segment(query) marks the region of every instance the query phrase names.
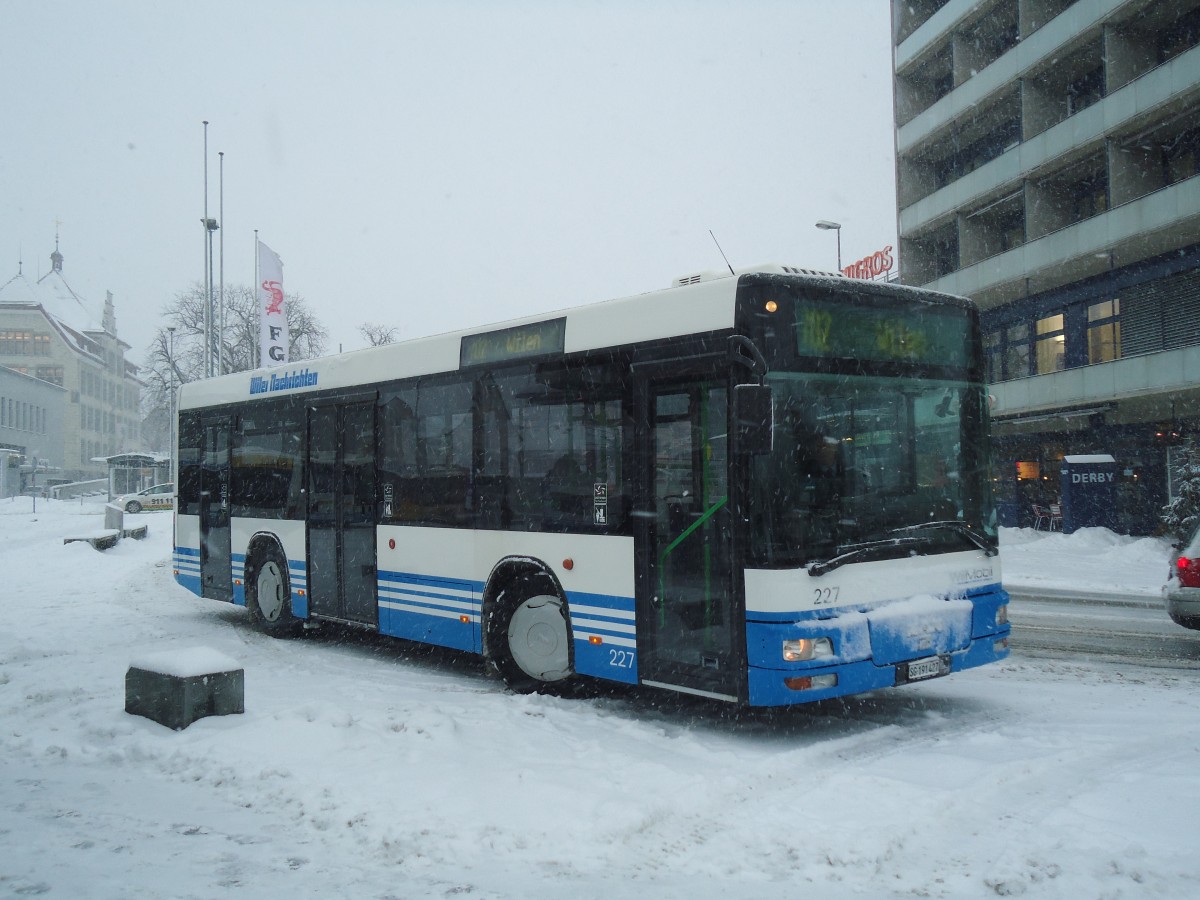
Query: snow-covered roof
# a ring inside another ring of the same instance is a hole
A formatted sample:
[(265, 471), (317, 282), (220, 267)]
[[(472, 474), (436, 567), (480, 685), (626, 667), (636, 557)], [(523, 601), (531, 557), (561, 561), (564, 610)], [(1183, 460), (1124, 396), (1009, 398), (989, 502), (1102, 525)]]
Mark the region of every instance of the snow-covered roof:
[(108, 334), (127, 347), (115, 334), (115, 318), (108, 328), (105, 323), (105, 309), (88, 300), (72, 288), (62, 273), (62, 256), (57, 249), (51, 257), (52, 269), (35, 281), (21, 272), (0, 285), (0, 308), (7, 306), (39, 306), (70, 342), (83, 352), (95, 352), (86, 335)]
[(100, 317), (90, 308), (91, 304), (74, 291), (66, 281), (61, 271), (53, 269), (37, 281), (36, 285), (40, 301), (47, 312), (59, 320), (78, 331), (87, 332), (103, 332)]

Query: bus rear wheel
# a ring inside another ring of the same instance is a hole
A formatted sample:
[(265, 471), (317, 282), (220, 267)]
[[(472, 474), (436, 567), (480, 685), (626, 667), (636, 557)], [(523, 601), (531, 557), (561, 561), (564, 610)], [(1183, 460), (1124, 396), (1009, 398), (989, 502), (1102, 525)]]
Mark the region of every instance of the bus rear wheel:
[(258, 630), (276, 637), (287, 637), (299, 633), (303, 622), (293, 616), (287, 566), (282, 554), (276, 547), (265, 550), (256, 551), (252, 558), (250, 576), (247, 580), (247, 605), (252, 623)]
[(488, 646), (491, 665), (511, 690), (527, 693), (557, 689), (571, 680), (570, 640), (565, 602), (546, 578), (522, 578), (505, 587), (498, 597), (488, 625)]

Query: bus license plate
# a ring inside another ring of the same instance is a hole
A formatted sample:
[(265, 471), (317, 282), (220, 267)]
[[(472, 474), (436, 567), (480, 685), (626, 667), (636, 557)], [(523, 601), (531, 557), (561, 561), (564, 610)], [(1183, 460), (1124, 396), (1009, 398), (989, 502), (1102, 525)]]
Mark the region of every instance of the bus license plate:
[(907, 681), (916, 681), (946, 675), (949, 671), (949, 662), (941, 657), (933, 657), (931, 658), (907, 663)]

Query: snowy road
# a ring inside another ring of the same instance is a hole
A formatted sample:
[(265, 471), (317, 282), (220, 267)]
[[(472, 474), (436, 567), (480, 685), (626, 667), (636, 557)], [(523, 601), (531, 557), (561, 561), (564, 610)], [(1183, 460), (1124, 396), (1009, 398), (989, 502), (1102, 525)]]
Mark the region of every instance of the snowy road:
[(1010, 620), (1013, 625), (1012, 645), (1014, 654), (1021, 656), (1054, 654), (1085, 659), (1098, 656), (1138, 661), (1147, 665), (1186, 669), (1200, 669), (1200, 632), (1182, 628), (1168, 617), (1161, 603), (1123, 606), (1109, 603), (1077, 599), (1049, 598), (1032, 599), (1029, 595), (1017, 595), (1010, 604)]
[[(1200, 895), (1194, 836), (1196, 800), (1200, 795), (1200, 671), (1024, 656), (956, 676), (781, 714), (729, 717), (723, 708), (646, 691), (570, 699), (508, 695), (472, 658), (385, 640), (318, 635), (281, 643), (251, 631), (242, 610), (192, 597), (170, 580), (168, 516), (146, 516), (152, 535), (102, 554), (60, 538), (87, 522), (82, 510), (39, 506), (37, 517), (0, 505), (0, 558), (7, 615), (0, 646), (0, 897), (108, 898), (317, 897), (603, 898), (636, 896), (738, 899), (793, 894), (825, 897), (1187, 897)], [(179, 734), (123, 712), (123, 676), (132, 655), (199, 644), (234, 657), (246, 667), (246, 713), (201, 720)]]

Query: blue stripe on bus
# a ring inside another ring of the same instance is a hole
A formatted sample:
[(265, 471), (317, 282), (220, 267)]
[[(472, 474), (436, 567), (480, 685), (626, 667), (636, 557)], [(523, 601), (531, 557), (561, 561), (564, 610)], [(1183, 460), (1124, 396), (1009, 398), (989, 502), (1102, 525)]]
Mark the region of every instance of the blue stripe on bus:
[(244, 581), (244, 574), (246, 558), (245, 554), (230, 552), (230, 576), (231, 602), (235, 605), (245, 607), (247, 602)]
[(385, 570), (379, 570), (377, 579), (380, 631), (386, 634), (436, 645), (479, 653), (482, 649), (480, 623), (482, 583), (456, 579)]
[(634, 684), (638, 681), (635, 608), (633, 598), (617, 596), (568, 591), (567, 596), (573, 635), (575, 671), (581, 674)]
[(173, 549), (172, 562), (176, 583), (197, 596), (201, 595), (200, 560), (200, 549), (176, 545)]
[(299, 618), (307, 618), (309, 614), (307, 589), (306, 561), (287, 559), (288, 577), (291, 592), (292, 614)]

